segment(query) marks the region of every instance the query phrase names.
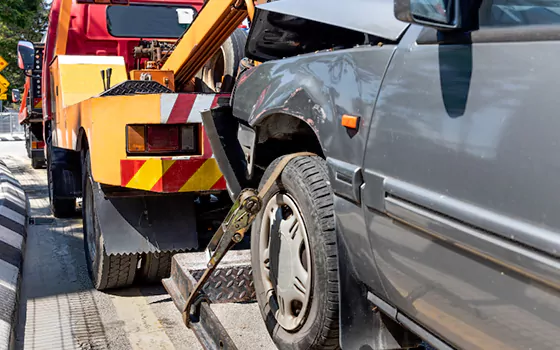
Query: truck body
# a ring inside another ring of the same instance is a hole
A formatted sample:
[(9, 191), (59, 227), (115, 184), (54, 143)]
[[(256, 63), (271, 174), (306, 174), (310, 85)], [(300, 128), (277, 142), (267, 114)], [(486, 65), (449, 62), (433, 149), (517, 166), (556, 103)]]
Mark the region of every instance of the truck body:
[(25, 145), (28, 157), (30, 158), (32, 167), (36, 169), (44, 166), (45, 161), (44, 150), (43, 125), (42, 110), (42, 92), (41, 86), (44, 48), (44, 43), (34, 43), (34, 65), (31, 76), (26, 76), (25, 81), (24, 90), (19, 112), (19, 123), (24, 126)]
[[(292, 263), (297, 259), (282, 247), (294, 247), (288, 237), (297, 237), (293, 217), (275, 203), (280, 196), (265, 197), (262, 205), (268, 209), (253, 223), (252, 240), (253, 267), (257, 297), (269, 331), (280, 349), (307, 348), (296, 343), (309, 335), (330, 335), (310, 330), (318, 314), (324, 322), (335, 316), (340, 322), (340, 346), (344, 349), (400, 349), (418, 345), (420, 337), (440, 349), (549, 349), (559, 345), (560, 323), (560, 224), (555, 203), (560, 194), (556, 172), (559, 167), (554, 84), (560, 22), (556, 6), (538, 2), (516, 6), (485, 0), (482, 5), (456, 0), (447, 3), (457, 12), (445, 12), (440, 1), (347, 1), (342, 9), (337, 1), (284, 1), (258, 6), (248, 40), (247, 56), (263, 63), (244, 72), (238, 80), (230, 106), (215, 108), (204, 121), (216, 158), (235, 197), (244, 188), (261, 186), (284, 155), (305, 151), (317, 154), (291, 160), (280, 178), (278, 192), (287, 206), (299, 209), (313, 255), (311, 268)], [(301, 299), (306, 273), (314, 273), (313, 290), (306, 321), (294, 332), (286, 318), (300, 316), (282, 306)], [(337, 260), (333, 274), (321, 273), (331, 258)], [(297, 280), (283, 279), (282, 270), (291, 267)], [(323, 307), (336, 300), (338, 316)], [(328, 237), (336, 231), (336, 246), (318, 238)], [(279, 244), (269, 237), (282, 236)], [(408, 23), (397, 20), (393, 11)]]
[[(217, 33), (223, 36), (212, 41), (211, 52), (205, 51), (191, 78), (179, 74), (184, 64), (180, 57), (185, 50), (178, 40), (194, 21), (203, 4), (202, 0), (139, 0), (127, 2), (115, 1), (109, 5), (89, 1), (53, 0), (46, 37), (42, 81), (44, 136), (46, 143), (47, 170), (51, 208), (56, 217), (68, 217), (76, 214), (76, 199), (82, 197), (82, 211), (86, 257), (95, 288), (99, 290), (127, 286), (135, 281), (156, 282), (169, 275), (172, 254), (199, 248), (199, 234), (205, 234), (216, 215), (221, 220), (223, 208), (230, 205), (225, 181), (217, 165), (200, 119), (199, 111), (218, 105), (221, 95), (226, 96), (234, 79), (246, 35), (242, 29), (236, 30), (246, 16), (246, 11), (233, 9), (234, 21), (228, 29)], [(20, 57), (26, 57), (25, 46), (21, 45)], [(170, 64), (174, 56), (177, 64)]]

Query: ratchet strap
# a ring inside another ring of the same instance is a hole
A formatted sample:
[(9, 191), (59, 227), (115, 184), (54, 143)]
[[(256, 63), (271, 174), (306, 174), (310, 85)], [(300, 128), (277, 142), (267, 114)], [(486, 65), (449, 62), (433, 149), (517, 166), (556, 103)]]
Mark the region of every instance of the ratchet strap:
[(238, 196), (228, 214), (212, 238), (206, 249), (209, 259), (207, 267), (190, 294), (182, 312), (184, 316), (184, 321), (188, 326), (191, 316), (196, 315), (197, 305), (205, 299), (201, 292), (203, 287), (218, 265), (224, 256), (232, 247), (243, 239), (246, 232), (256, 217), (262, 207), (262, 201), (281, 174), (289, 162), (295, 158), (302, 156), (315, 156), (316, 154), (308, 152), (300, 152), (287, 155), (275, 166), (271, 174), (259, 192), (253, 189), (244, 189)]

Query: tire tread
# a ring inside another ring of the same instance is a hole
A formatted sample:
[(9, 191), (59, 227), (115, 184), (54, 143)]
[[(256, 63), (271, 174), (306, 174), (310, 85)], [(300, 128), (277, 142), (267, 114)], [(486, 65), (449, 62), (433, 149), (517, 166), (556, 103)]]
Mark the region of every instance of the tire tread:
[[(338, 265), (336, 243), (336, 234), (334, 222), (334, 206), (332, 192), (328, 179), (329, 177), (326, 162), (318, 156), (304, 156), (295, 158), (288, 163), (279, 180), (282, 183), (290, 182), (295, 183), (297, 187), (303, 191), (302, 195), (310, 199), (311, 205), (311, 218), (303, 218), (312, 221), (316, 230), (316, 244), (322, 246), (325, 253), (322, 269), (326, 272), (325, 279), (327, 286), (324, 292), (323, 305), (319, 306), (323, 313), (315, 332), (315, 338), (298, 344), (277, 344), (279, 349), (318, 349), (335, 350), (340, 349), (339, 341), (338, 278)], [(261, 186), (268, 178), (275, 167), (283, 157), (279, 157), (267, 169), (261, 181)], [(260, 306), (264, 318), (270, 310), (268, 304)], [(273, 337), (277, 337), (278, 331)]]

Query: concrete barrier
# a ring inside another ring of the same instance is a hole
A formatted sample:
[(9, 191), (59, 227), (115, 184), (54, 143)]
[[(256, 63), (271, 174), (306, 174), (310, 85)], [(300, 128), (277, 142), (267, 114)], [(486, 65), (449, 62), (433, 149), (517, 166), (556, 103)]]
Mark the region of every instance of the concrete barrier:
[(13, 348), (15, 339), (14, 334), (21, 277), (20, 271), (23, 263), (23, 257), (27, 228), (28, 201), (24, 191), (4, 162), (0, 161), (0, 350)]

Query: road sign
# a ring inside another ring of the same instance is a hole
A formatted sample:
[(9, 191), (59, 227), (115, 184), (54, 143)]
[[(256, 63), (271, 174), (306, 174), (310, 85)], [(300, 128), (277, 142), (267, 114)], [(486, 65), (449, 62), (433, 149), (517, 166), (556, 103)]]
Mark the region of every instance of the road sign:
[(7, 94), (1, 94), (0, 96), (0, 100), (6, 100), (8, 99)]
[(2, 95), (6, 93), (7, 93), (8, 89), (8, 88), (0, 84), (0, 95)]
[(3, 76), (0, 73), (0, 85), (2, 85), (7, 88), (11, 85), (10, 84), (8, 80)]
[(0, 57), (0, 72), (5, 68), (7, 67), (8, 63), (1, 55)]

